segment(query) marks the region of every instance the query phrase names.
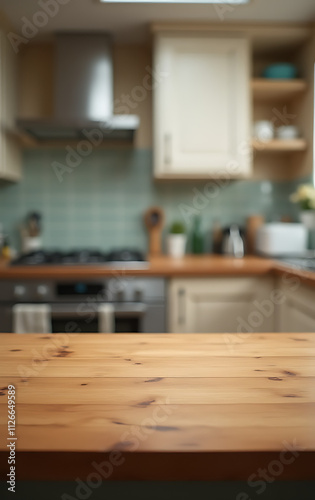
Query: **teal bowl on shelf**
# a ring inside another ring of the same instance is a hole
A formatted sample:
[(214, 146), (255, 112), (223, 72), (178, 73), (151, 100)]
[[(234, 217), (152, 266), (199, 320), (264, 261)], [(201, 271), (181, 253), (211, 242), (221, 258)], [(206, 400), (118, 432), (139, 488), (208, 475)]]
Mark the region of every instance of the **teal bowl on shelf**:
[(273, 64), (265, 68), (263, 75), (265, 78), (282, 79), (289, 79), (296, 78), (297, 74), (297, 68), (295, 65), (288, 63), (276, 63), (278, 64)]

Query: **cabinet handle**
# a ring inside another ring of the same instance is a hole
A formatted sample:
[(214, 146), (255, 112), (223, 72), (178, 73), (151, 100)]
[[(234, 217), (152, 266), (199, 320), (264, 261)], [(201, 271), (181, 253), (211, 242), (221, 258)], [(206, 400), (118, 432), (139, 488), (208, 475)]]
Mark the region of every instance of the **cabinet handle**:
[(178, 324), (180, 325), (184, 325), (186, 317), (185, 316), (185, 289), (182, 288), (178, 290)]
[(171, 163), (171, 134), (168, 133), (164, 135), (164, 162), (166, 165), (170, 165)]

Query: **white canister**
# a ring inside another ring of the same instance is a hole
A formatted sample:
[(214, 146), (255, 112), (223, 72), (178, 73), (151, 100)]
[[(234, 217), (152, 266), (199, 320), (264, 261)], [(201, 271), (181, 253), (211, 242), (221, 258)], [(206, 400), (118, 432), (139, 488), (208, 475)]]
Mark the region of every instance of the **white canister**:
[(308, 233), (306, 228), (303, 224), (297, 223), (288, 223), (274, 222), (261, 225), (257, 231), (256, 245), (256, 249), (259, 254), (274, 257), (297, 254), (303, 254), (307, 248), (307, 243)]

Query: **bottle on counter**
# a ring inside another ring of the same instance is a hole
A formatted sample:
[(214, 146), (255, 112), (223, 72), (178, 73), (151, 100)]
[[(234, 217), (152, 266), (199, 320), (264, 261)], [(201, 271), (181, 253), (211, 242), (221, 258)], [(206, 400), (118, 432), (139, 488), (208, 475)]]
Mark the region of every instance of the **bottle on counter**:
[(219, 222), (220, 221), (214, 221), (212, 233), (212, 237), (213, 253), (218, 254), (222, 254), (223, 231)]
[(201, 217), (199, 216), (195, 216), (193, 224), (192, 237), (192, 253), (195, 254), (202, 254), (204, 251), (204, 235), (201, 229)]
[(1, 253), (2, 258), (6, 259), (10, 259), (11, 257), (11, 250), (9, 241), (8, 237), (5, 237), (3, 241), (3, 243)]
[(247, 218), (246, 228), (247, 238), (247, 250), (249, 254), (255, 254), (256, 252), (256, 246), (257, 232), (260, 226), (264, 224), (265, 223), (265, 219), (263, 215), (252, 215)]

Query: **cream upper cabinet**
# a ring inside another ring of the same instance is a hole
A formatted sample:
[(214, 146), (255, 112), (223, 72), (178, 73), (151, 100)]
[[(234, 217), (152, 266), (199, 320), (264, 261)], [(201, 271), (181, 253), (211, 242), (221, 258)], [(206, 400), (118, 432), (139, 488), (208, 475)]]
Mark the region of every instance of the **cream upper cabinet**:
[(154, 62), (155, 75), (154, 96), (154, 168), (156, 177), (217, 177), (229, 175), (230, 177), (247, 176), (251, 173), (252, 158), (250, 142), (251, 105), (250, 80), (250, 58), (249, 43), (246, 39), (222, 38), (213, 38), (206, 35), (182, 35), (158, 34), (155, 39)]
[(21, 179), (21, 159), (20, 148), (15, 133), (15, 122), (17, 114), (17, 57), (5, 34), (0, 31), (0, 179), (15, 181)]
[(303, 284), (298, 277), (288, 277), (282, 281), (281, 288), (283, 295), (282, 303), (279, 310), (278, 326), (279, 332), (315, 332), (315, 288), (311, 286), (310, 287)]
[(269, 277), (218, 277), (220, 278), (177, 279), (171, 280), (169, 287), (169, 333), (219, 333), (224, 332), (239, 335), (239, 339), (246, 339), (247, 334), (258, 332), (270, 332), (275, 331), (276, 305), (273, 296), (273, 279)]

